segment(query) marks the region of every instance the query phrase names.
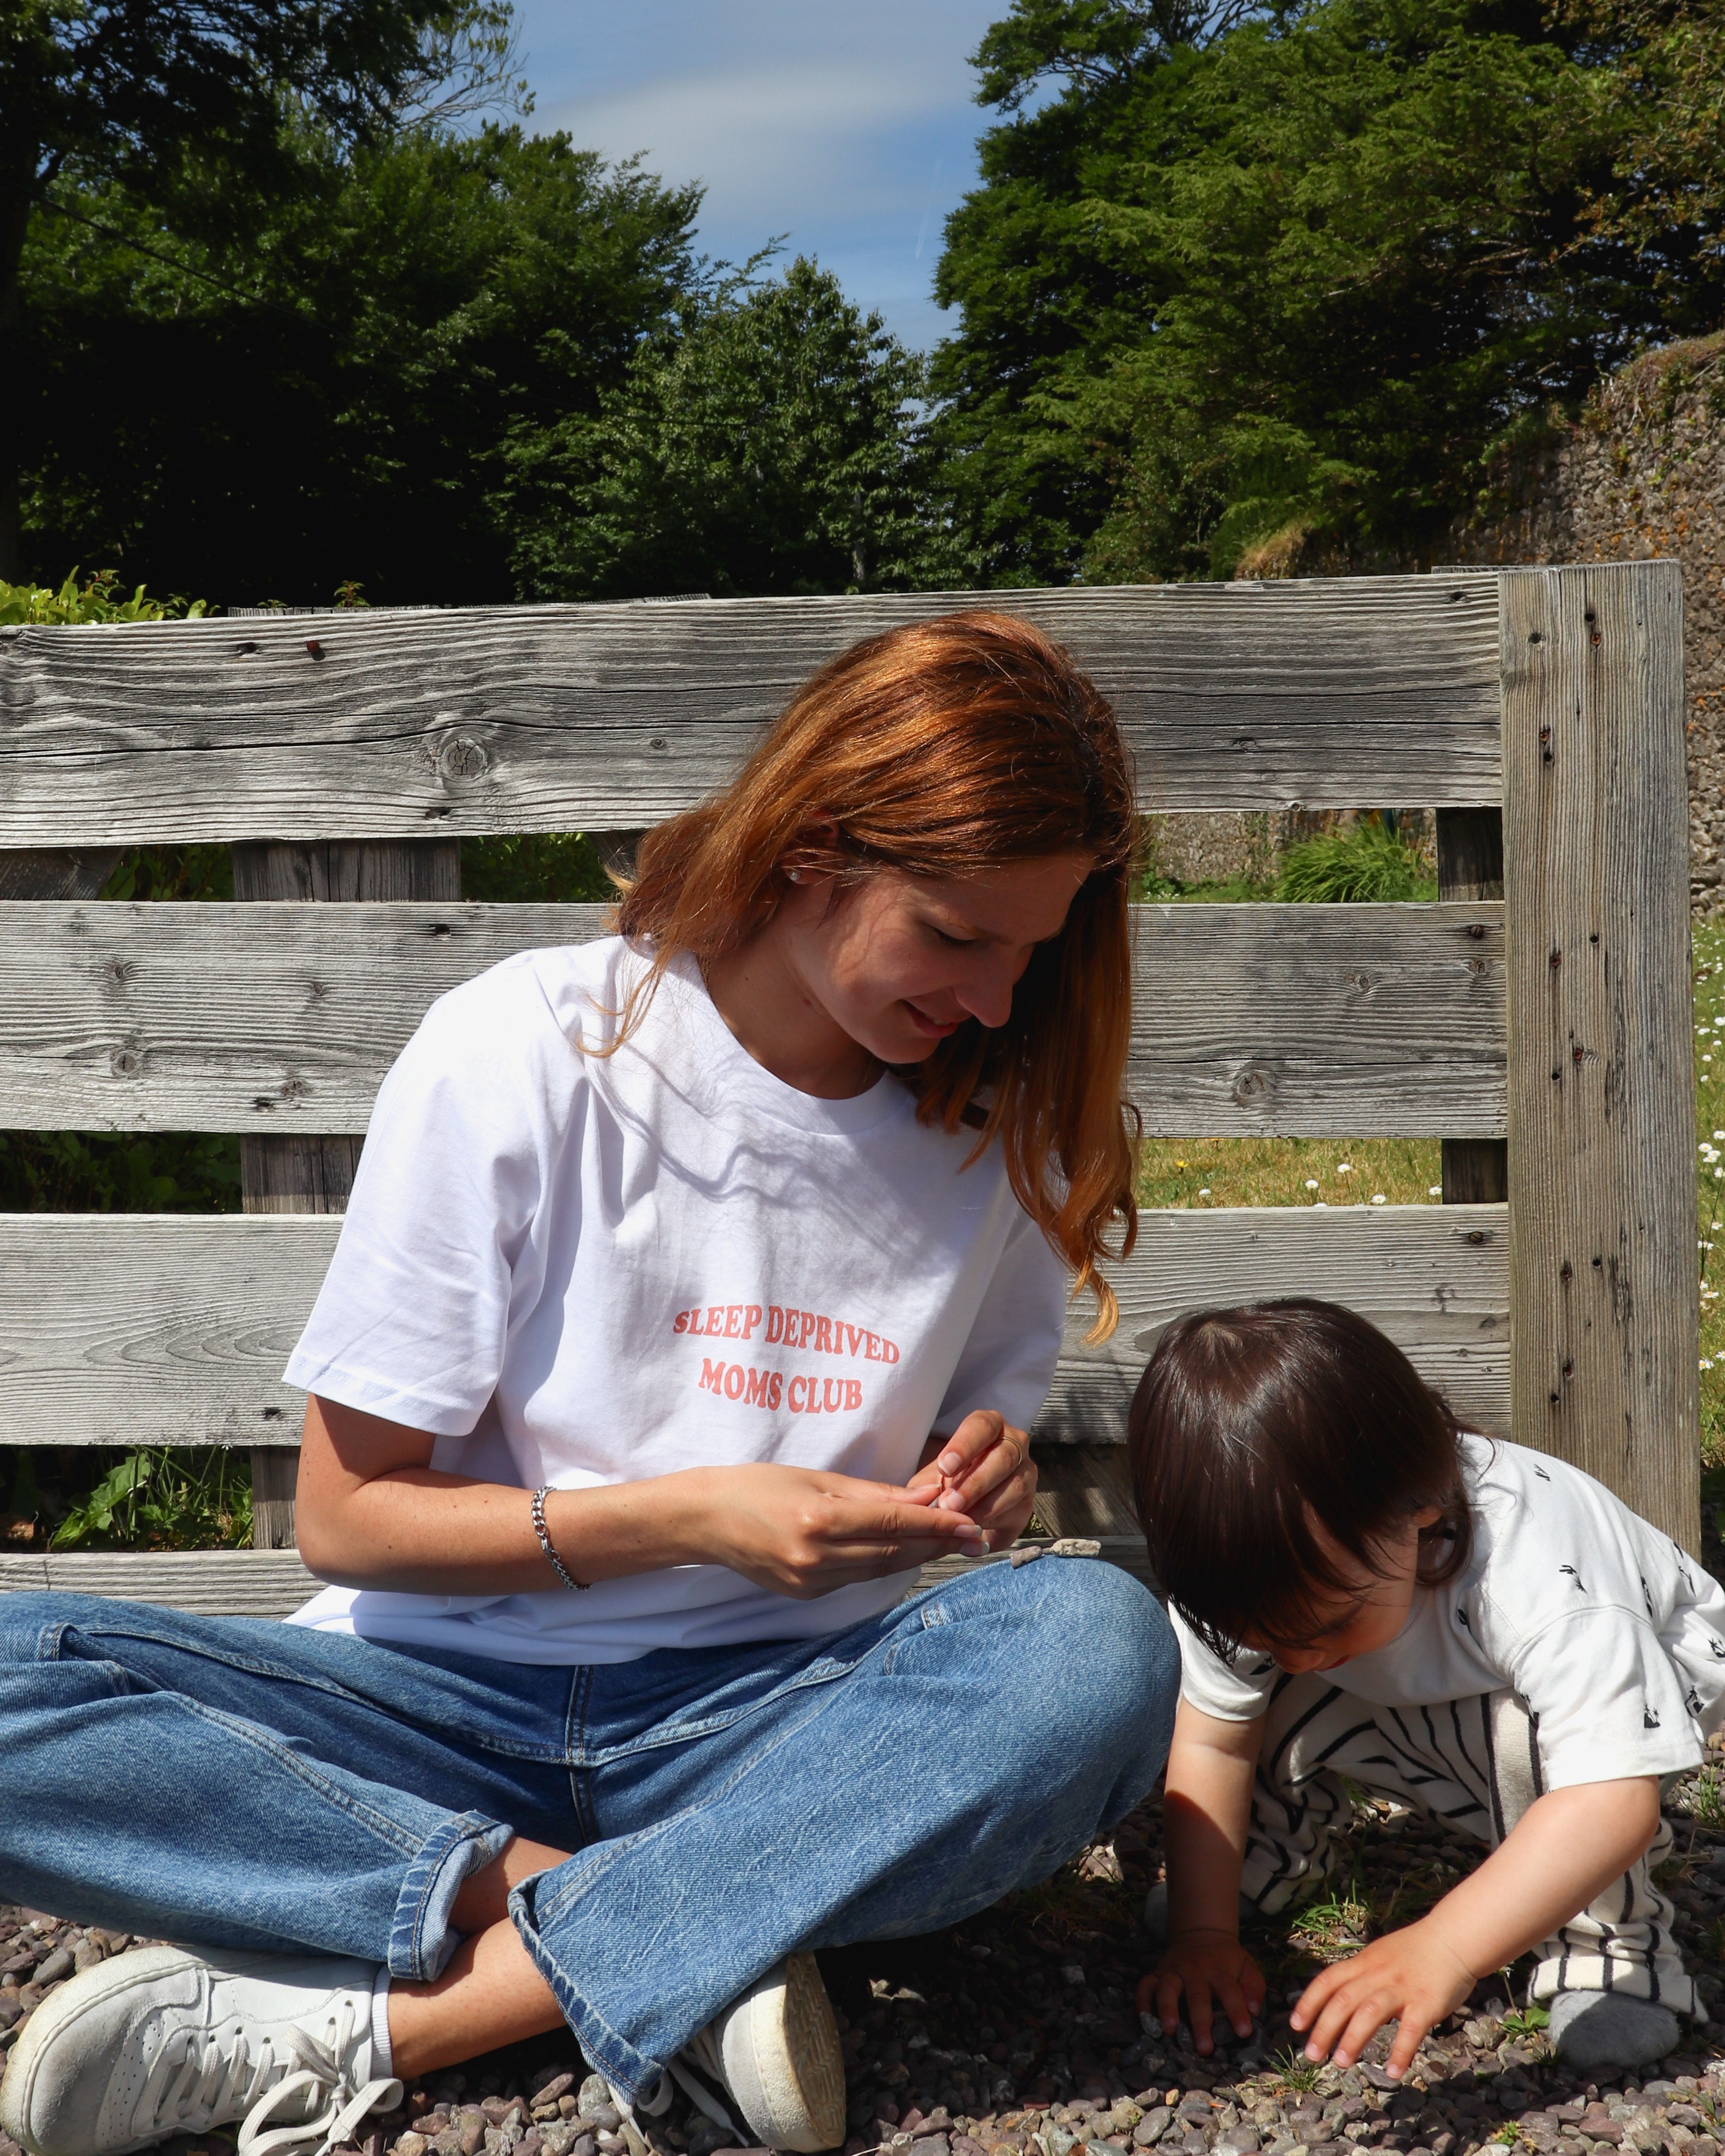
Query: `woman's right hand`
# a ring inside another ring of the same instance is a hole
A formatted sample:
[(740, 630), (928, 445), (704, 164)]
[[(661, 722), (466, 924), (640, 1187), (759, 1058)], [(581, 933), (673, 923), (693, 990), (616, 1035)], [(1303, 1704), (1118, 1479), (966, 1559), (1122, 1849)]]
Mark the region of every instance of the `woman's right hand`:
[(936, 1507), (938, 1484), (913, 1490), (832, 1472), (769, 1463), (719, 1466), (688, 1471), (665, 1481), (685, 1482), (687, 1561), (721, 1563), (768, 1590), (799, 1599), (815, 1599), (847, 1585), (875, 1579), (954, 1555), (982, 1555), (988, 1547), (983, 1530), (966, 1514)]

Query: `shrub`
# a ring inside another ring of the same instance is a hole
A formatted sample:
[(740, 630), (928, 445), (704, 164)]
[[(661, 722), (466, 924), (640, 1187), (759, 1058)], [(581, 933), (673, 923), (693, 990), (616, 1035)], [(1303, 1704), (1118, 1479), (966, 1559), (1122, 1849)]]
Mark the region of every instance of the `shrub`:
[(1283, 901), (1310, 902), (1380, 902), (1436, 898), (1436, 887), (1423, 877), (1417, 857), (1375, 818), (1345, 834), (1322, 834), (1292, 846), (1285, 857), (1276, 887), (1276, 896)]
[(141, 583), (128, 599), (115, 597), (117, 573), (111, 570), (95, 572), (80, 587), (75, 567), (59, 588), (0, 582), (0, 624), (80, 624), (203, 618), (205, 602), (147, 599)]

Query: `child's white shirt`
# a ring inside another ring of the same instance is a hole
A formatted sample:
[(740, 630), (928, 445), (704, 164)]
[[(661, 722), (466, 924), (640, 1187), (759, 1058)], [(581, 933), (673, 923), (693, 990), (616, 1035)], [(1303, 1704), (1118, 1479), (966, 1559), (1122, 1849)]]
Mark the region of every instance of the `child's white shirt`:
[[(984, 1406), (1027, 1425), (1044, 1400), (1060, 1346), (1070, 1275), (1012, 1192), (998, 1144), (967, 1167), (977, 1135), (920, 1124), (911, 1091), (891, 1075), (854, 1099), (818, 1100), (776, 1080), (734, 1040), (691, 963), (672, 964), (636, 1032), (609, 1055), (619, 1012), (645, 962), (616, 938), (511, 957), (434, 1004), (380, 1089), (336, 1251), (285, 1378), (323, 1397), (434, 1435), (434, 1468), (526, 1490), (614, 1484), (697, 1466), (776, 1461), (903, 1484), (930, 1436)], [(803, 1601), (777, 1595), (717, 1565), (691, 1565), (565, 1590), (546, 1567), (542, 1591), (498, 1598), (326, 1589), (293, 1622), (514, 1661), (570, 1664), (627, 1660), (649, 1650), (831, 1634), (892, 1606), (911, 1582), (902, 1573)]]
[[(1509, 1687), (1524, 1700), (1535, 1721), (1544, 1779), (1548, 1788), (1681, 1770), (1702, 1761), (1705, 1737), (1725, 1720), (1725, 1591), (1706, 1571), (1583, 1471), (1526, 1448), (1470, 1435), (1463, 1438), (1464, 1473), (1476, 1523), (1473, 1552), (1466, 1572), (1442, 1587), (1417, 1589), (1408, 1624), (1389, 1645), (1347, 1661), (1323, 1675), (1343, 1691), (1378, 1705), (1419, 1709)], [(1183, 1656), (1183, 1697), (1199, 1710), (1224, 1720), (1253, 1720), (1265, 1711), (1280, 1671), (1271, 1656), (1244, 1647), (1219, 1656), (1171, 1609)]]

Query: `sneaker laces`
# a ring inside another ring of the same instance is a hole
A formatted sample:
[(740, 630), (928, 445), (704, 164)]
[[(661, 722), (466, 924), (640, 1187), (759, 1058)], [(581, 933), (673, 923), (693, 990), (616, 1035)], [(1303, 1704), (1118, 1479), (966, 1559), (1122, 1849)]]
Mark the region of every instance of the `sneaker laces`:
[(690, 2098), (709, 2119), (728, 2132), (740, 2131), (740, 2115), (733, 2115), (713, 2093), (710, 2083), (730, 2095), (719, 2045), (710, 2024), (697, 2031), (670, 2063), (670, 2072)]
[[(352, 1999), (343, 1998), (331, 2039), (326, 2043), (291, 2025), (283, 2031), (289, 2052), (298, 2066), (254, 2102), (239, 2128), (235, 2156), (326, 2156), (348, 2138), (351, 2128), (376, 2107), (390, 2107), (401, 2100), (403, 2084), (391, 2077), (376, 2077), (356, 2086), (341, 2061), (352, 2036), (355, 2011)], [(303, 2106), (305, 2114), (300, 2120), (271, 2126), (290, 2099)], [(323, 2099), (323, 2110), (311, 2116), (319, 2098)]]
[(271, 2046), (266, 2041), (254, 2063), (243, 2029), (224, 2043), (218, 2035), (187, 2030), (170, 2035), (154, 2059), (131, 2121), (132, 2136), (161, 2139), (175, 2132), (199, 2133), (223, 2117), (231, 2118), (252, 2105), (273, 2078), (275, 2062)]

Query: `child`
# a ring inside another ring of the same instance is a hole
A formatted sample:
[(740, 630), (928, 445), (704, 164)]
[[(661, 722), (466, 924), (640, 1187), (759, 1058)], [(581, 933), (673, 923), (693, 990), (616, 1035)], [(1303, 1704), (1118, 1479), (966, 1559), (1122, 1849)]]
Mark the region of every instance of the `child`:
[(1405, 2072), (1425, 2031), (1466, 2000), (1477, 1980), (1536, 1948), (1532, 1998), (1549, 2003), (1551, 2040), (1574, 2066), (1644, 2064), (1676, 2046), (1678, 2013), (1707, 2018), (1671, 1938), (1672, 1907), (1651, 1876), (1672, 1841), (1660, 1811), (1660, 1777), (1696, 1766), (1725, 1712), (1725, 1593), (1691, 1558), (1579, 1470), (1522, 1448), (1465, 1433), (1397, 1348), (1362, 1317), (1316, 1300), (1292, 1299), (1188, 1317), (1165, 1332), (1137, 1389), (1128, 1427), (1137, 1508), (1181, 1642), (1183, 1683), (1166, 1783), (1167, 1951), (1137, 1999), (1172, 2034), (1183, 1994), (1199, 2051), (1208, 2051), (1217, 2007), (1243, 2037), (1265, 1996), (1264, 1979), (1238, 1939), (1240, 1917), (1281, 1911), (1322, 1876), (1353, 1782), (1474, 1833), (1491, 1853), (1428, 1913), (1320, 1973), (1293, 2010), (1309, 2058), (1351, 2065), (1381, 2025), (1400, 2021), (1387, 2071)]

